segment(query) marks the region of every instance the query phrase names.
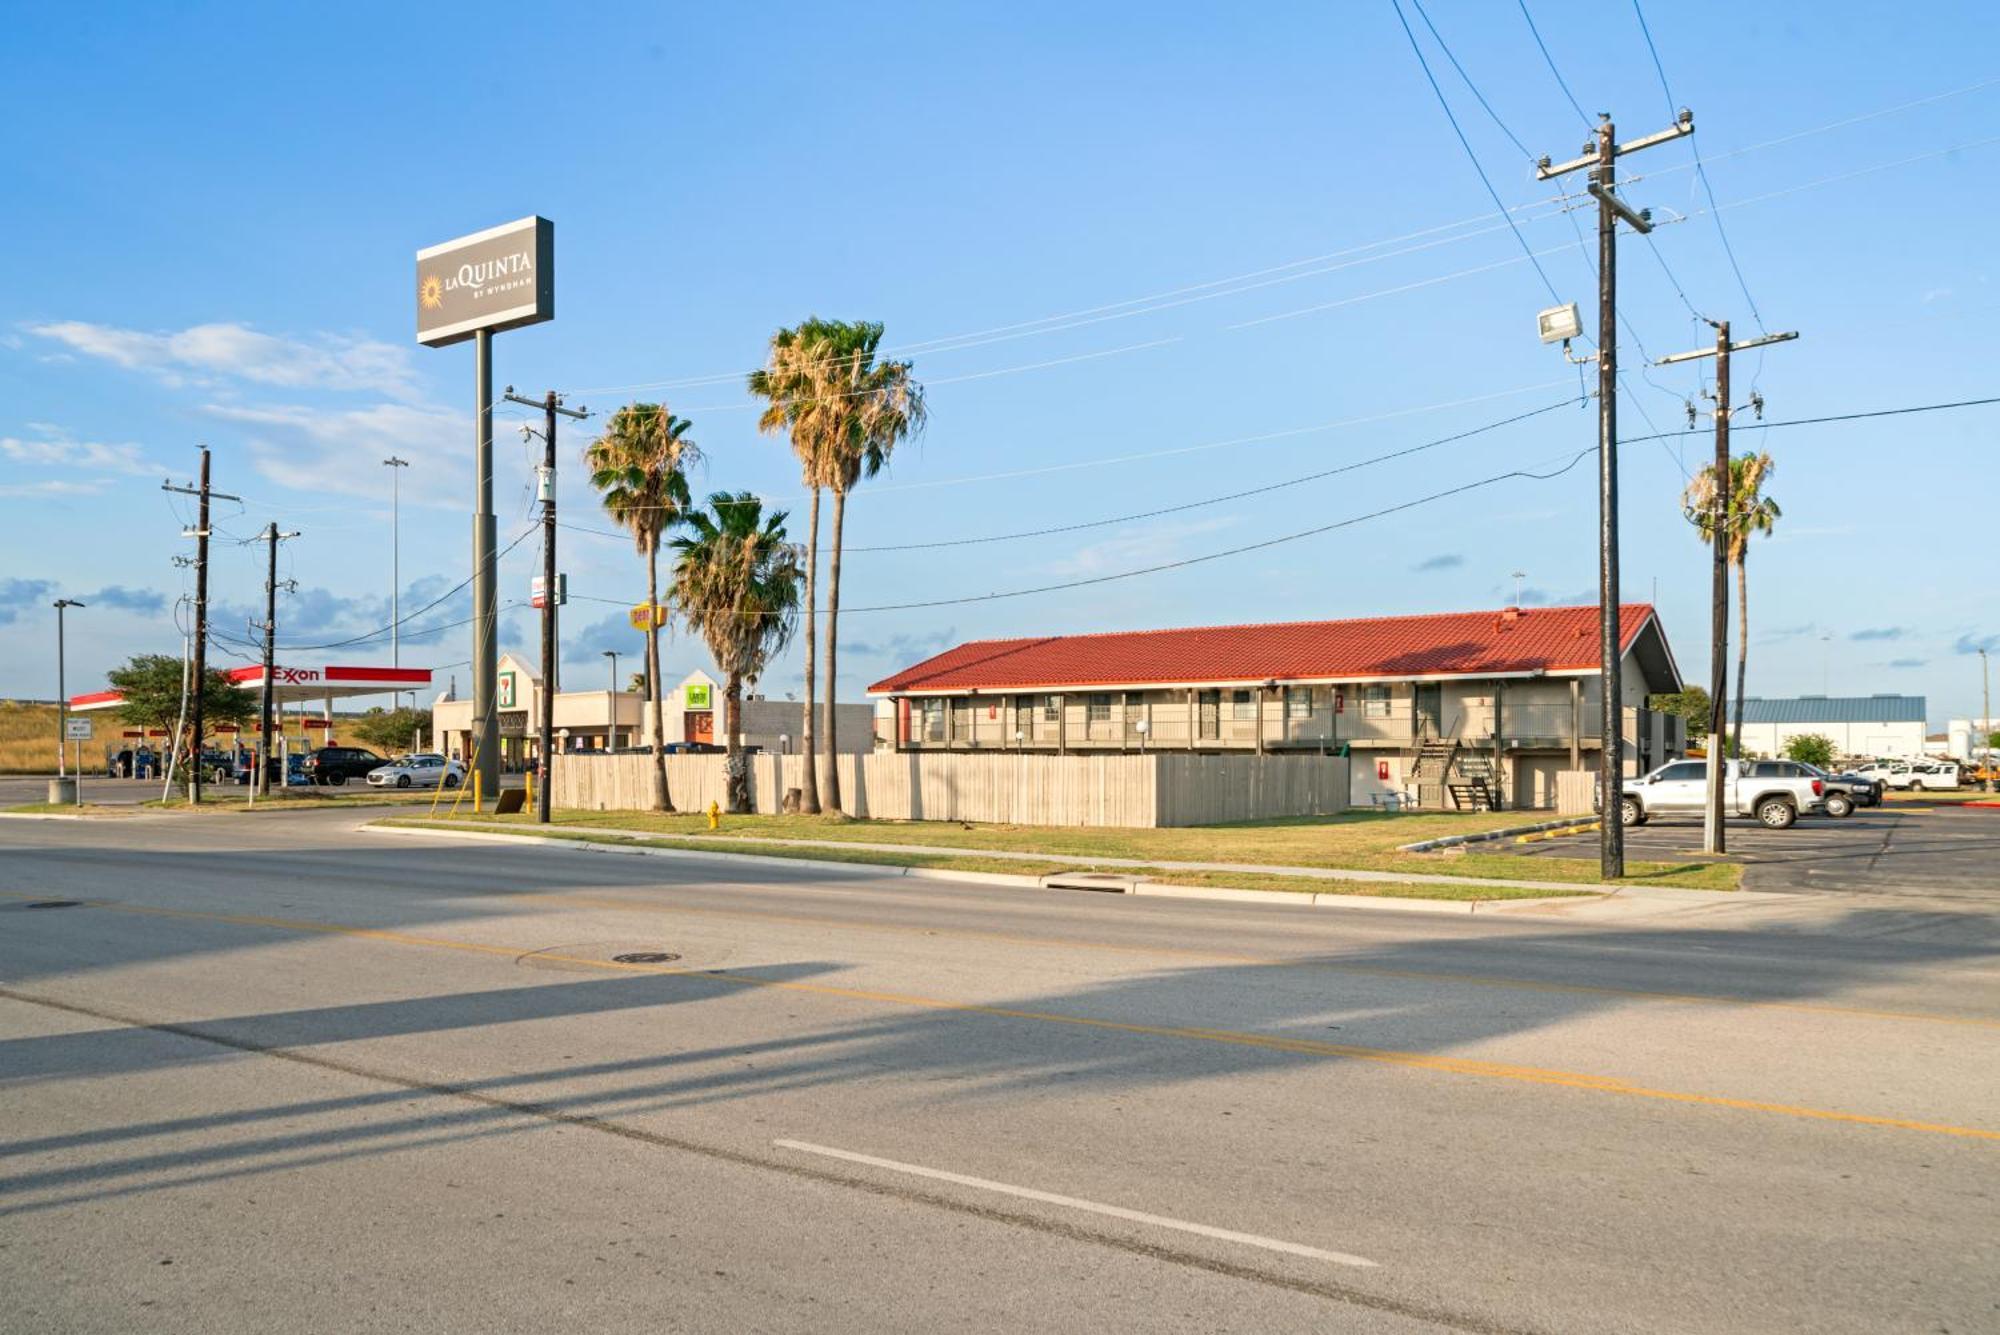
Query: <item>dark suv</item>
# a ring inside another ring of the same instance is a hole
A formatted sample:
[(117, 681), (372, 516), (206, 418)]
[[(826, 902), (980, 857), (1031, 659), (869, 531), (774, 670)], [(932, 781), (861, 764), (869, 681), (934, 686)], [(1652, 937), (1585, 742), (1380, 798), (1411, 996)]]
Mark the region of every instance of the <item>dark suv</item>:
[(328, 746), (317, 749), (304, 759), (304, 771), (309, 784), (342, 786), (352, 779), (363, 779), (370, 771), (387, 763), (384, 758), (363, 748), (339, 746)]

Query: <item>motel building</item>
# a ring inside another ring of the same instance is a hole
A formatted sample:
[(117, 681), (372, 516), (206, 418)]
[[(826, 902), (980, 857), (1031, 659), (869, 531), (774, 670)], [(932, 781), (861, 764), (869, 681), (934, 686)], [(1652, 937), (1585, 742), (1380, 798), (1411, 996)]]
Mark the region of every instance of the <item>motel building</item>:
[[(601, 690), (557, 691), (552, 701), (555, 750), (559, 753), (602, 753), (650, 745), (652, 708), (642, 691)], [(499, 661), (496, 702), (503, 771), (525, 770), (538, 757), (542, 679), (525, 661), (504, 652)], [(663, 693), (663, 742), (672, 749), (720, 747), (723, 743), (723, 685), (699, 669)], [(803, 708), (797, 701), (771, 701), (753, 693), (743, 699), (740, 720), (744, 745), (772, 753), (800, 751)], [(472, 743), (472, 701), (445, 694), (432, 706), (433, 748), (463, 761), (470, 756)], [(867, 704), (839, 705), (842, 751), (862, 754), (873, 748), (873, 711)], [(815, 718), (824, 722), (824, 706), (819, 706)]]
[[(1351, 756), (1355, 805), (1395, 801), (1426, 807), (1554, 807), (1559, 773), (1594, 769), (1602, 738), (1598, 607), (1591, 605), (1373, 618), (987, 640), (962, 644), (872, 685), (879, 731), (897, 750), (1090, 754), (1178, 749), (1198, 753), (1343, 753)], [(1684, 753), (1682, 720), (1644, 707), (1649, 696), (1680, 689), (1679, 673), (1653, 606), (1631, 603), (1621, 608), (1621, 687), (1626, 773), (1639, 774)]]
[[(272, 754), (282, 756), (290, 749), (287, 733), (296, 733), (308, 748), (339, 743), (333, 702), (361, 697), (427, 693), (433, 680), (430, 669), (352, 665), (326, 665), (311, 667), (275, 666), (271, 677), (276, 725)], [(230, 749), (253, 746), (260, 724), (254, 720), (244, 725), (222, 724), (210, 726), (202, 745)], [(68, 707), (72, 715), (116, 710), (124, 703), (121, 692), (109, 690), (71, 696)], [(232, 684), (261, 697), (265, 671), (260, 664), (229, 670), (224, 674)], [(123, 745), (132, 749), (166, 738), (166, 731), (129, 728), (122, 732)], [(99, 733), (95, 743), (109, 754), (118, 751), (120, 738)]]

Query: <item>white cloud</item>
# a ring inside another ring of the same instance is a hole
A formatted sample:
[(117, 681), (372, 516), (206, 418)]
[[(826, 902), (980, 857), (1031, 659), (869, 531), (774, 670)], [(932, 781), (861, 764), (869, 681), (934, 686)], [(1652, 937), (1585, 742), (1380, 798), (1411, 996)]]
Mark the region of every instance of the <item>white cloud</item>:
[(102, 479), (80, 482), (58, 480), (0, 485), (0, 497), (45, 497), (75, 495), (93, 495), (103, 490), (106, 484)]
[(211, 416), (247, 427), (253, 464), (261, 475), (284, 487), (384, 499), (391, 485), (379, 461), (393, 453), (411, 463), (400, 483), (405, 504), (463, 506), (467, 498), (458, 493), (468, 480), (471, 445), (470, 414), (408, 404), (383, 404), (352, 410), (325, 410), (293, 405), (255, 407), (212, 403), (202, 409)]
[(1219, 517), (1166, 528), (1122, 530), (1109, 537), (1082, 547), (1070, 555), (1050, 563), (1044, 568), (1051, 574), (1065, 578), (1092, 578), (1160, 565), (1187, 556), (1184, 545), (1187, 540), (1228, 528), (1235, 523), (1234, 517)]
[(159, 468), (143, 458), (143, 446), (131, 443), (111, 444), (77, 440), (59, 428), (40, 423), (30, 423), (40, 438), (0, 437), (0, 454), (16, 463), (146, 475), (160, 472)]
[(217, 376), (289, 388), (382, 393), (406, 402), (419, 394), (408, 349), (379, 341), (324, 333), (305, 338), (289, 338), (262, 333), (236, 321), (196, 325), (176, 332), (154, 333), (80, 321), (61, 321), (27, 326), (28, 332), (58, 343), (75, 352), (128, 368), (147, 371), (176, 386), (191, 383), (212, 384)]

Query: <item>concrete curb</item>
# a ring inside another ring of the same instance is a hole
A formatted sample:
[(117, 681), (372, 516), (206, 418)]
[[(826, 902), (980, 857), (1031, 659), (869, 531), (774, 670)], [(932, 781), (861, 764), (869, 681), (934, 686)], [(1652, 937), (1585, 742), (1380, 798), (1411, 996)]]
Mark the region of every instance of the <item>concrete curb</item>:
[[(970, 871), (732, 853), (718, 850), (668, 848), (637, 843), (612, 843), (530, 834), (449, 830), (372, 824), (360, 827), (376, 833), (515, 844), (536, 844), (596, 853), (792, 868), (870, 877), (890, 876), (1033, 889), (1051, 889), (1045, 876)], [(1567, 907), (1612, 897), (1599, 891), (1535, 898), (1472, 900), (1429, 899), (1349, 893), (1299, 892), (1175, 885), (1138, 878), (1128, 890), (1109, 893), (1217, 902), (1434, 913), (1474, 913), (1479, 911), (1533, 914), (1537, 909), (1561, 905)], [(1083, 894), (1108, 893), (1101, 889), (1070, 891)]]
[(1496, 830), (1462, 835), (1454, 835), (1398, 846), (1398, 852), (1422, 853), (1477, 843), (1498, 841), (1513, 837), (1568, 829), (1579, 825), (1596, 823), (1597, 817), (1574, 817), (1508, 827)]

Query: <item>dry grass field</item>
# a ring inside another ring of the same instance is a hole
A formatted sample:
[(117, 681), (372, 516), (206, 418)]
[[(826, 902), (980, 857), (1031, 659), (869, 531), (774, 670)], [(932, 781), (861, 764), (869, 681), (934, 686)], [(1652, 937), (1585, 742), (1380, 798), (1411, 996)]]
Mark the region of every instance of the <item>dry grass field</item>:
[[(0, 773), (13, 774), (53, 772), (55, 765), (55, 741), (58, 731), (57, 711), (54, 705), (30, 704), (0, 701)], [(96, 752), (86, 756), (86, 761), (96, 759)]]

